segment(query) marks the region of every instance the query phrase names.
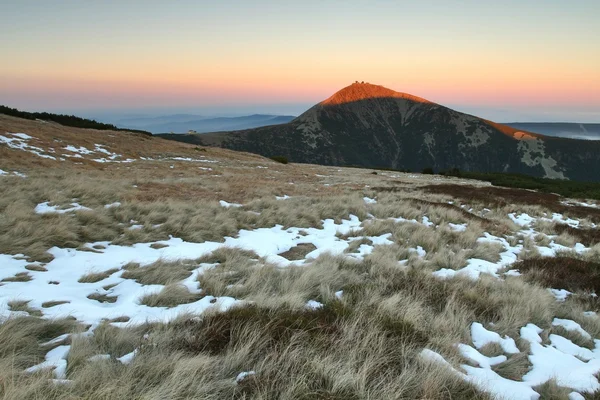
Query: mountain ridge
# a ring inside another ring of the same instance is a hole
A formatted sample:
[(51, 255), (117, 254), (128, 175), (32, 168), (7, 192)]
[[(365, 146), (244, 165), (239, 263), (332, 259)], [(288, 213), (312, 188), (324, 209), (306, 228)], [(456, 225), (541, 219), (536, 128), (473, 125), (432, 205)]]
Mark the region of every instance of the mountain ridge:
[(137, 118), (121, 121), (116, 124), (125, 128), (145, 129), (155, 134), (168, 132), (181, 133), (186, 133), (189, 131), (194, 131), (198, 133), (221, 131), (228, 131), (242, 129), (246, 129), (288, 122), (295, 118), (295, 116), (267, 114), (253, 114), (244, 116), (228, 117), (219, 116), (214, 117), (194, 115), (176, 114), (171, 116), (164, 116), (145, 118)]
[(227, 132), (204, 134), (183, 139), (188, 142), (257, 153), (266, 156), (285, 155), (290, 161), (328, 165), (353, 165), (367, 167), (381, 167), (419, 171), (425, 168), (432, 168), (437, 171), (455, 168), (466, 171), (519, 173), (540, 177), (589, 181), (600, 181), (600, 176), (593, 171), (600, 170), (600, 143), (546, 136), (507, 126), (453, 110), (437, 103), (376, 85), (361, 83), (354, 83), (315, 105), (287, 124)]

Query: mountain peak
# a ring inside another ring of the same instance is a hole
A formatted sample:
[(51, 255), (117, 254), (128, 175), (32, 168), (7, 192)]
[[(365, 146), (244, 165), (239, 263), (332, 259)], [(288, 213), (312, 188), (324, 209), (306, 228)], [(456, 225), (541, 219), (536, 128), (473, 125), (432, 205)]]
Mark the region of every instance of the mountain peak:
[(405, 93), (397, 92), (379, 85), (361, 82), (356, 81), (356, 82), (342, 89), (320, 103), (322, 105), (336, 105), (370, 99), (383, 98), (400, 98), (421, 103), (432, 103), (425, 99)]

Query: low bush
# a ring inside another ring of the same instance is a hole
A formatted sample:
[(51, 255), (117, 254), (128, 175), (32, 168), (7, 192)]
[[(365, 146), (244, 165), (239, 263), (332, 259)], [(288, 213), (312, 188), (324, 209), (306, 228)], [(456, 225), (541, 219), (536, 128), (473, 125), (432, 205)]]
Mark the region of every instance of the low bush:
[(288, 160), (287, 157), (283, 156), (274, 156), (270, 157), (271, 160), (284, 164), (288, 164)]

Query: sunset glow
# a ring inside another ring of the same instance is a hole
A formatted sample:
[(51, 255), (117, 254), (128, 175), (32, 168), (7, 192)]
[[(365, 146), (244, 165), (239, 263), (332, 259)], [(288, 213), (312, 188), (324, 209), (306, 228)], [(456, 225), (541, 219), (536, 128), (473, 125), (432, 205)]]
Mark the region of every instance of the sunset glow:
[(0, 65), (0, 103), (27, 109), (100, 109), (158, 107), (188, 107), (218, 106), (230, 111), (248, 104), (269, 106), (282, 103), (311, 104), (324, 100), (337, 90), (359, 79), (444, 104), (503, 109), (551, 109), (568, 106), (577, 121), (579, 113), (596, 113), (600, 108), (600, 52), (598, 47), (600, 3), (596, 1), (564, 2), (507, 1), (498, 6), (470, 0), (453, 5), (440, 0), (417, 5), (407, 2), (367, 1), (295, 3), (270, 1), (248, 2), (156, 2), (136, 1), (83, 3), (76, 1), (46, 2), (22, 1), (4, 6), (0, 18), (0, 46), (3, 56)]

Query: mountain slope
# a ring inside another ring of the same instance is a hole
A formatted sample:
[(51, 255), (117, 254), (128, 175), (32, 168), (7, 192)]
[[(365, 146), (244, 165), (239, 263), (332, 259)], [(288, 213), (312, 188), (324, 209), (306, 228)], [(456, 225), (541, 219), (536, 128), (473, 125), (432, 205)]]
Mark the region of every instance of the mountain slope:
[(267, 156), (280, 155), (288, 157), (289, 161), (334, 165), (354, 165), (370, 167), (384, 167), (417, 171), (430, 166), (438, 171), (453, 168), (469, 171), (521, 173), (550, 178), (567, 178), (581, 180), (600, 180), (600, 176), (595, 171), (600, 170), (600, 143), (549, 137), (516, 129), (456, 111), (421, 98), (398, 92), (376, 85), (356, 83), (343, 89), (324, 101), (314, 106), (288, 124), (232, 132), (208, 134), (184, 138), (166, 137), (173, 139), (252, 152)]
[(82, 128), (104, 130), (124, 131), (142, 133), (150, 136), (150, 132), (138, 129), (122, 128), (118, 128), (114, 125), (100, 122), (92, 119), (83, 118), (72, 115), (57, 114), (45, 112), (30, 112), (22, 111), (2, 105), (0, 105), (0, 114), (2, 114), (24, 119), (33, 120), (49, 121), (61, 124), (61, 125)]

